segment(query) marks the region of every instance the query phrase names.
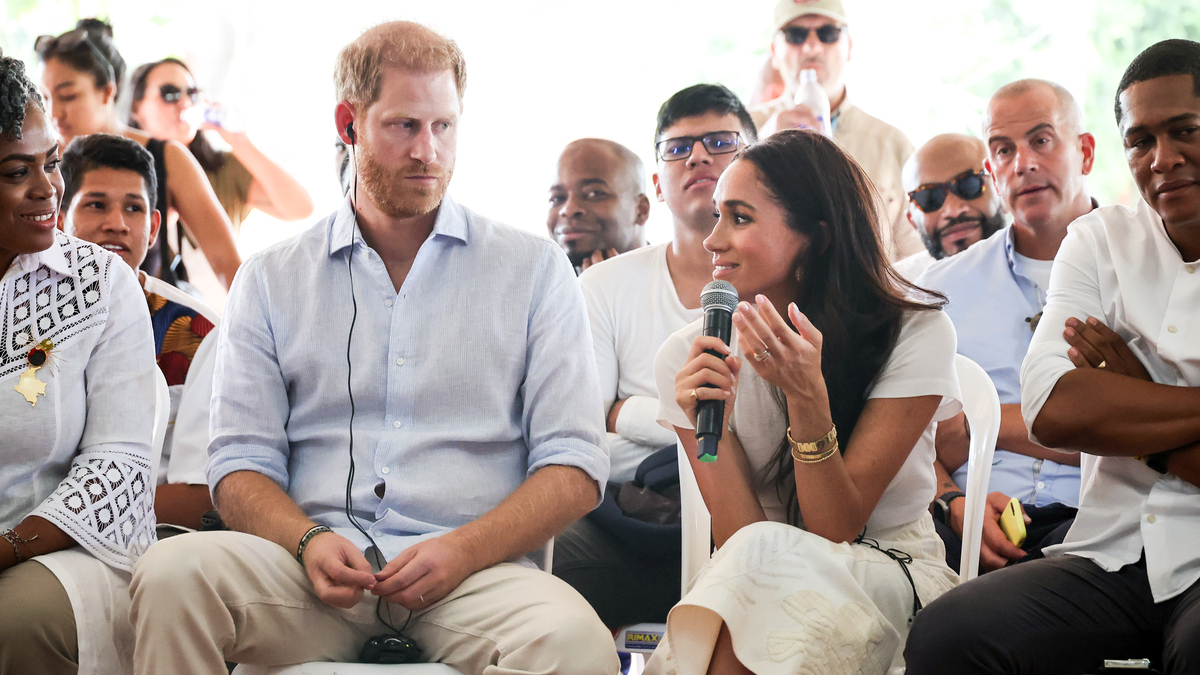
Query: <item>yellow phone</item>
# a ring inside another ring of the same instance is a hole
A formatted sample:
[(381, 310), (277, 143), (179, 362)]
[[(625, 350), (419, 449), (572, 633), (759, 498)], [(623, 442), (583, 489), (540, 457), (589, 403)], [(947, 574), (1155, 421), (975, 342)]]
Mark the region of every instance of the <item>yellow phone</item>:
[(1025, 541), (1027, 534), (1023, 513), (1019, 501), (1013, 497), (1006, 506), (999, 519), (999, 526), (1006, 537), (1012, 544), (1019, 547)]

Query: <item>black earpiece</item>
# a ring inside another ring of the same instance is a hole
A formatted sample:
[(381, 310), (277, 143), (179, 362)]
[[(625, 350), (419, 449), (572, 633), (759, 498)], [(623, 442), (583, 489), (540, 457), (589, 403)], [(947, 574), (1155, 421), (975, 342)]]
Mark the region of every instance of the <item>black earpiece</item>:
[(353, 128), (353, 123), (348, 123), (345, 129), (346, 133), (350, 140), (352, 145), (356, 144), (356, 136), (355, 132)]

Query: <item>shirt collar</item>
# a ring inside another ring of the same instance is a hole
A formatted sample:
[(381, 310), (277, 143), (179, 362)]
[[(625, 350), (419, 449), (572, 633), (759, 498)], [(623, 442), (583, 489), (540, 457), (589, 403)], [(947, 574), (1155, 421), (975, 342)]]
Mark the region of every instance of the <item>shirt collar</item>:
[(77, 276), (67, 259), (64, 249), (71, 246), (71, 238), (60, 231), (56, 231), (54, 241), (50, 247), (38, 252), (20, 255), (15, 258), (7, 271), (1, 276), (5, 279), (34, 270), (43, 265), (64, 276)]
[[(355, 243), (366, 245), (356, 225), (356, 213), (349, 195), (347, 195), (341, 207), (331, 221), (328, 234), (329, 248), (328, 254), (331, 256)], [(431, 237), (444, 236), (459, 240), (464, 244), (468, 243), (468, 225), (465, 211), (447, 194), (439, 206)]]

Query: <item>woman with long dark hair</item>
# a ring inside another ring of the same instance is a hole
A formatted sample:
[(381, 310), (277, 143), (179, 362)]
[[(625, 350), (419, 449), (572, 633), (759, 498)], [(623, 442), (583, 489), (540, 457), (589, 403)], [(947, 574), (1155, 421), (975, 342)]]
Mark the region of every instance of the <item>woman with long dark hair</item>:
[[(73, 30), (58, 36), (41, 36), (36, 43), (37, 53), (43, 64), (42, 82), (50, 94), (51, 114), (66, 146), (74, 137), (95, 133), (108, 133), (125, 136), (147, 147), (160, 167), (159, 206), (165, 233), (175, 226), (165, 226), (178, 218), (204, 255), (221, 285), (228, 290), (240, 262), (231, 225), (200, 166), (183, 145), (173, 141), (161, 141), (125, 125), (117, 116), (115, 104), (126, 66), (112, 41), (112, 27), (96, 19), (82, 19)], [(171, 266), (178, 251), (172, 252), (164, 245), (168, 238), (164, 235), (160, 255), (147, 255), (148, 272), (174, 282)], [(219, 304), (218, 299), (209, 298), (210, 303)]]
[[(280, 220), (293, 221), (309, 217), (314, 209), (311, 197), (299, 182), (259, 150), (245, 132), (220, 125), (220, 120), (212, 121), (186, 113), (201, 103), (200, 92), (190, 70), (183, 61), (172, 57), (138, 66), (131, 77), (129, 126), (146, 132), (155, 138), (176, 141), (187, 146), (202, 168), (236, 232), (253, 208)], [(219, 150), (211, 144), (203, 130), (213, 130), (230, 146), (230, 151)]]
[[(733, 320), (736, 339), (729, 348), (694, 324), (670, 337), (656, 358), (662, 421), (675, 426), (711, 515), (717, 552), (668, 618), (668, 634), (649, 664), (648, 672), (705, 673), (885, 672), (899, 657), (909, 620), (920, 607), (956, 584), (928, 510), (935, 488), (933, 440), (936, 422), (961, 410), (954, 360), (956, 341), (952, 325), (939, 308), (943, 299), (908, 285), (889, 267), (876, 234), (876, 193), (862, 169), (832, 141), (814, 132), (784, 131), (744, 150), (721, 176), (714, 198), (720, 220), (704, 244), (714, 255), (714, 278), (731, 282), (742, 298)], [(725, 430), (715, 462), (696, 460), (695, 413), (700, 400), (725, 401)]]

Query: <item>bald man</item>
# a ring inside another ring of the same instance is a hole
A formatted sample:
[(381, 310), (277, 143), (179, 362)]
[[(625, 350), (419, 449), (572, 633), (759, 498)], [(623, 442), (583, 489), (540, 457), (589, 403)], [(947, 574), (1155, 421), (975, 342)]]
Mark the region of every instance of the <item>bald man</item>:
[(902, 176), (905, 191), (908, 196), (907, 218), (920, 236), (927, 249), (895, 263), (897, 270), (908, 279), (915, 279), (934, 261), (965, 251), (970, 246), (989, 237), (1006, 225), (1003, 203), (983, 165), (986, 157), (986, 146), (981, 140), (962, 134), (942, 134), (931, 139), (918, 149), (905, 163)]
[(644, 164), (636, 154), (625, 146), (609, 140), (588, 138), (577, 140), (569, 144), (559, 157), (556, 176), (550, 190), (547, 227), (551, 238), (563, 248), (577, 271), (587, 269), (591, 264), (646, 245), (644, 227), (649, 215), (650, 203), (645, 191), (646, 178)]
[[(933, 263), (916, 281), (919, 286), (944, 293), (950, 299), (945, 309), (958, 331), (958, 351), (983, 366), (997, 387), (1003, 416), (991, 474), (980, 561), (981, 567), (988, 570), (1002, 567), (1061, 540), (1078, 506), (1080, 479), (1078, 454), (1051, 450), (1032, 442), (1021, 415), (1020, 369), (1046, 300), (1054, 258), (1071, 222), (1092, 210), (1096, 203), (1088, 196), (1086, 177), (1093, 166), (1095, 139), (1082, 129), (1080, 112), (1071, 94), (1060, 85), (1040, 80), (1023, 80), (1003, 86), (991, 97), (982, 127), (988, 148), (984, 165), (1014, 220), (1012, 225), (964, 252)], [(952, 566), (959, 564), (955, 551), (961, 534), (964, 506), (962, 487), (966, 477), (969, 435), (962, 414), (940, 424), (936, 441), (939, 482), (935, 513), (940, 514), (947, 529), (941, 530)], [(1028, 535), (1019, 546), (1007, 540), (998, 526), (999, 514), (1014, 496), (1024, 509)]]

